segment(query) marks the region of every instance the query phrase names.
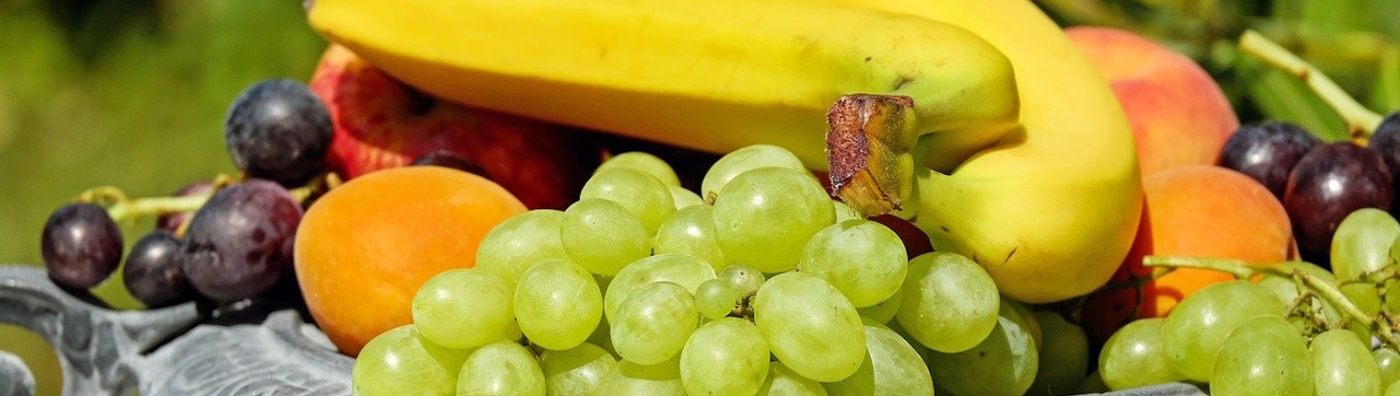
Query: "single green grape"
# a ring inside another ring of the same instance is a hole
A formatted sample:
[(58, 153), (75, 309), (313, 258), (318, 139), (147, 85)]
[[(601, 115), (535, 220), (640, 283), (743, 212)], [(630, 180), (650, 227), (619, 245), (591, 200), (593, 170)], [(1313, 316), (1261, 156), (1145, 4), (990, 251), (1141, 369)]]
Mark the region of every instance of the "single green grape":
[(861, 366), (854, 374), (842, 380), (823, 384), (829, 395), (934, 395), (933, 381), (928, 366), (916, 350), (901, 336), (882, 324), (867, 318), (863, 320), (868, 354)]
[(1002, 298), (1001, 304), (1010, 306), (1015, 314), (1014, 319), (1018, 320), (1018, 323), (1026, 327), (1034, 342), (1037, 349), (1041, 348), (1043, 335), (1041, 327), (1036, 317), (1029, 307), (1020, 302), (1006, 298)]
[(1338, 224), (1332, 240), (1330, 257), (1332, 270), (1339, 280), (1348, 281), (1359, 279), (1364, 273), (1376, 271), (1391, 262), (1390, 252), (1396, 238), (1400, 236), (1400, 223), (1386, 211), (1374, 208), (1363, 208), (1351, 212)]
[(677, 254), (659, 254), (654, 256), (646, 257), (629, 264), (616, 274), (608, 286), (604, 298), (604, 313), (609, 318), (614, 318), (618, 309), (635, 290), (652, 283), (662, 281), (670, 282), (680, 285), (689, 293), (695, 293), (701, 283), (715, 278), (715, 273), (708, 264), (695, 257)]
[(993, 330), (980, 343), (969, 349), (953, 353), (946, 353), (931, 349), (927, 361), (934, 383), (949, 393), (959, 395), (1022, 395), (1029, 390), (1038, 369), (1039, 358), (1038, 353), (1028, 329), (1016, 319), (1014, 309), (1007, 305), (1001, 305)]
[(622, 359), (602, 380), (593, 395), (637, 395), (660, 396), (686, 396), (687, 394), (682, 383), (679, 367), (679, 355), (671, 360), (655, 365), (642, 365)]
[(594, 331), (602, 317), (602, 294), (593, 276), (580, 266), (566, 260), (554, 259), (537, 264), (522, 274), (514, 294), (515, 316), (522, 332), (533, 343), (547, 349), (560, 350), (570, 349), (584, 342)]
[(617, 359), (606, 350), (596, 345), (586, 342), (573, 348), (561, 351), (545, 350), (540, 354), (539, 366), (544, 376), (547, 395), (592, 395), (605, 376), (617, 365)]
[(643, 223), (626, 209), (611, 201), (599, 198), (584, 198), (567, 208), (560, 227), (560, 239), (569, 259), (593, 273), (614, 277), (626, 264), (648, 256), (651, 249), (651, 238)]
[(1098, 371), (1092, 371), (1079, 385), (1072, 394), (1106, 393), (1110, 391), (1110, 389), (1103, 381)]
[(730, 262), (743, 263), (766, 273), (777, 273), (791, 270), (797, 266), (806, 243), (820, 231), (835, 223), (835, 214), (828, 195), (821, 185), (807, 173), (786, 168), (764, 167), (741, 173), (729, 182), (714, 203), (713, 216), (716, 242)]
[(715, 231), (712, 213), (714, 208), (709, 205), (692, 205), (680, 209), (662, 224), (655, 237), (654, 254), (678, 254), (696, 257), (710, 264), (714, 272), (719, 272), (727, 266), (727, 261), (723, 252), (715, 240)]
[(649, 236), (654, 235), (663, 221), (676, 211), (676, 206), (669, 187), (659, 180), (645, 173), (626, 168), (613, 168), (600, 171), (592, 176), (584, 185), (580, 195), (580, 199), (600, 198), (609, 200), (625, 208), (641, 221)]
[(902, 327), (920, 343), (934, 350), (949, 353), (966, 350), (979, 344), (991, 333), (996, 324), (1001, 300), (994, 281), (982, 267), (965, 256), (946, 252), (932, 252), (918, 256), (909, 262), (907, 275), (903, 284), (904, 296), (896, 316)]
[[(1384, 390), (1379, 369), (1368, 345), (1356, 338), (1350, 331), (1338, 329), (1326, 331), (1314, 337), (1307, 350), (1311, 358), (1311, 372), (1316, 394), (1321, 395), (1378, 395)], [(1253, 347), (1262, 350), (1273, 349), (1275, 346), (1253, 342)]]
[(650, 153), (638, 151), (632, 151), (613, 155), (605, 161), (595, 170), (595, 174), (609, 169), (622, 168), (638, 171), (652, 176), (669, 186), (681, 186), (678, 175), (666, 161)]
[(704, 205), (703, 199), (696, 193), (690, 190), (680, 186), (668, 186), (671, 193), (676, 211), (693, 205)]
[(896, 289), (895, 293), (886, 300), (871, 306), (856, 308), (861, 317), (871, 319), (882, 324), (888, 324), (894, 318), (902, 304), (904, 296), (904, 289), (901, 287)]
[(805, 172), (810, 176), (810, 172), (795, 155), (786, 149), (778, 146), (761, 144), (747, 146), (726, 154), (714, 163), (703, 177), (699, 194), (707, 202), (715, 202), (718, 195), (729, 182), (738, 175), (749, 170), (765, 167), (780, 167)]
[(560, 238), (560, 228), (565, 215), (563, 211), (548, 209), (536, 209), (509, 218), (491, 229), (481, 240), (476, 256), (475, 269), (495, 274), (513, 286), (520, 274), (536, 263), (550, 259), (568, 257)]
[(847, 204), (841, 201), (832, 200), (833, 207), (836, 215), (836, 222), (838, 223), (855, 219), (865, 220), (867, 218)]
[(702, 282), (696, 290), (695, 297), (697, 308), (702, 316), (711, 320), (716, 320), (728, 316), (737, 304), (739, 297), (739, 293), (722, 280), (717, 278)]
[(351, 377), (353, 394), (365, 396), (416, 394), (421, 395), (454, 395), (457, 387), (458, 373), (472, 351), (445, 348), (434, 344), (422, 338), (414, 325), (408, 324), (382, 333), (369, 341), (356, 358), (352, 370)]
[(755, 268), (741, 264), (735, 264), (725, 268), (717, 274), (717, 278), (725, 282), (733, 289), (741, 295), (751, 295), (756, 292), (766, 280), (765, 275)]
[(508, 282), (493, 274), (475, 269), (455, 269), (442, 272), (426, 281), (417, 291), (411, 303), (411, 313), (413, 320), (423, 337), (441, 346), (458, 349), (475, 348), (497, 340), (504, 340), (520, 332), (515, 321), (513, 303), (514, 293)]
[(1384, 394), (1386, 396), (1400, 396), (1400, 383), (1396, 383), (1389, 386), (1386, 390)]
[(533, 353), (520, 344), (513, 341), (497, 341), (475, 349), (461, 367), (456, 386), (456, 395), (527, 395), (544, 396), (546, 392), (545, 378)]
[(760, 390), (769, 371), (769, 346), (764, 337), (752, 322), (737, 318), (722, 318), (704, 324), (691, 335), (680, 355), (680, 375), (687, 394), (695, 395), (752, 395)]
[(1248, 281), (1239, 280), (1212, 284), (1201, 289), (1181, 301), (1168, 315), (1163, 330), (1164, 345), (1175, 369), (1192, 380), (1206, 382), (1210, 380), (1213, 366), (1220, 349), (1228, 335), (1242, 323), (1255, 316), (1270, 315), (1282, 317), (1286, 307), (1272, 292)]
[[(1256, 284), (1270, 291), (1282, 302), (1286, 305), (1294, 304), (1299, 295), (1298, 287), (1292, 277), (1270, 273), (1266, 273), (1261, 276)], [(1291, 261), (1280, 264), (1280, 268), (1301, 272), (1325, 282), (1335, 284), (1337, 280), (1330, 271), (1314, 264), (1301, 261)], [(1328, 323), (1340, 323), (1342, 317), (1341, 313), (1323, 299), (1319, 298), (1312, 298), (1299, 308), (1304, 307), (1312, 312), (1319, 312)], [(1301, 331), (1306, 326), (1303, 317), (1290, 318)]]
[(1174, 368), (1164, 346), (1162, 331), (1166, 318), (1145, 318), (1132, 321), (1112, 334), (1105, 343), (1099, 355), (1097, 370), (1102, 380), (1110, 390), (1123, 390), (1171, 382), (1183, 381), (1187, 378)]
[(1386, 346), (1373, 350), (1372, 354), (1378, 369), (1381, 379), (1382, 385), (1388, 388), (1392, 385), (1400, 381), (1400, 354), (1390, 347)]
[(841, 291), (855, 307), (864, 307), (874, 305), (889, 298), (902, 284), (907, 272), (909, 259), (902, 241), (896, 233), (880, 223), (862, 219), (854, 219), (828, 226), (814, 235), (804, 247), (797, 270), (821, 277)]
[(1308, 353), (1302, 337), (1285, 318), (1277, 315), (1257, 315), (1245, 319), (1229, 334), (1220, 348), (1209, 379), (1212, 394), (1249, 396), (1254, 395), (1313, 395), (1313, 377), (1309, 373)]
[(672, 282), (660, 281), (645, 285), (635, 290), (618, 308), (616, 316), (610, 318), (613, 345), (620, 356), (624, 359), (645, 365), (658, 364), (676, 356), (699, 324), (699, 314), (693, 297), (684, 287)]
[(1070, 322), (1057, 313), (1049, 311), (1036, 311), (1031, 314), (1039, 325), (1041, 335), (1038, 369), (1031, 387), (1032, 393), (1043, 394), (1067, 394), (1073, 391), (1088, 373), (1090, 348), (1087, 335), (1080, 326)]
[(767, 340), (774, 355), (800, 375), (822, 382), (838, 381), (852, 375), (860, 366), (867, 354), (864, 327), (855, 309), (840, 292), (819, 277), (801, 272), (787, 272), (768, 278), (753, 300), (754, 322)]
[(781, 361), (772, 361), (770, 365), (770, 369), (759, 391), (755, 396), (827, 396), (828, 394), (820, 382), (800, 376), (787, 367)]

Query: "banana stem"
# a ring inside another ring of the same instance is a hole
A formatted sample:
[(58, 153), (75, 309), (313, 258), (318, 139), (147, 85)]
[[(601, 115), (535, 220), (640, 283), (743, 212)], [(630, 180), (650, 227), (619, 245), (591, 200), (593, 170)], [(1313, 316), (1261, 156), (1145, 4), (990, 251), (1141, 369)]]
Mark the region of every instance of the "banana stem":
[(902, 209), (903, 202), (912, 193), (914, 173), (911, 149), (918, 137), (913, 99), (907, 96), (867, 94), (843, 95), (828, 111), (827, 157), (831, 170), (829, 175), (834, 192), (846, 203), (865, 216), (870, 217)]
[(1365, 145), (1366, 141), (1382, 121), (1382, 116), (1365, 107), (1359, 103), (1322, 72), (1281, 46), (1253, 30), (1246, 30), (1239, 39), (1239, 46), (1242, 51), (1303, 82), (1322, 100), (1345, 120), (1350, 136), (1360, 144)]

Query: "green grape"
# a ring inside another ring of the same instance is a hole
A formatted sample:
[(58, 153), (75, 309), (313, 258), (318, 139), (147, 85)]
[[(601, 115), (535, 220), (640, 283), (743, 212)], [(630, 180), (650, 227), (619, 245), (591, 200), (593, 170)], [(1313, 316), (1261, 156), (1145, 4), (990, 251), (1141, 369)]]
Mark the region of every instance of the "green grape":
[(707, 202), (715, 202), (718, 195), (728, 183), (738, 175), (749, 170), (765, 167), (781, 167), (807, 173), (810, 178), (810, 173), (797, 157), (788, 150), (778, 146), (763, 144), (747, 146), (731, 152), (725, 155), (715, 162), (703, 177), (699, 194)]
[(1378, 368), (1382, 385), (1387, 388), (1400, 381), (1400, 353), (1389, 347), (1381, 347), (1371, 352)]
[(1269, 395), (1313, 395), (1313, 379), (1309, 372), (1308, 354), (1302, 337), (1285, 318), (1274, 315), (1258, 315), (1247, 318), (1229, 334), (1220, 348), (1209, 379), (1212, 394), (1224, 395)]
[(1006, 305), (1000, 305), (996, 323), (991, 333), (971, 349), (953, 353), (946, 353), (931, 349), (927, 361), (934, 383), (954, 395), (1022, 395), (1028, 391), (1036, 375), (1039, 361), (1038, 352), (1027, 328), (1016, 320), (1014, 309)]
[(871, 306), (887, 299), (901, 286), (907, 271), (909, 259), (902, 241), (896, 233), (880, 223), (860, 218), (831, 225), (816, 233), (804, 247), (797, 270), (821, 277), (841, 291), (855, 307)]
[(1226, 338), (1237, 326), (1255, 316), (1264, 315), (1282, 316), (1286, 307), (1273, 293), (1248, 281), (1237, 280), (1212, 284), (1201, 289), (1181, 301), (1168, 315), (1163, 330), (1164, 345), (1175, 369), (1190, 379), (1202, 382), (1209, 381), (1217, 355)]
[(1374, 208), (1363, 208), (1351, 212), (1338, 224), (1332, 240), (1330, 259), (1332, 270), (1339, 280), (1347, 281), (1359, 279), (1363, 274), (1378, 270), (1391, 262), (1390, 252), (1396, 238), (1400, 236), (1400, 223), (1386, 211)]
[(523, 334), (535, 344), (547, 349), (562, 350), (573, 348), (583, 342), (594, 332), (602, 316), (602, 297), (601, 292), (593, 276), (580, 266), (566, 260), (555, 259), (537, 264), (524, 273), (516, 287), (513, 300), (517, 321)]
[(457, 395), (533, 395), (542, 396), (546, 394), (546, 385), (543, 373), (532, 352), (520, 344), (512, 341), (498, 341), (481, 347), (472, 352), (461, 367), (456, 386)]
[(1087, 376), (1072, 393), (1076, 394), (1105, 393), (1111, 390), (1107, 387), (1101, 377), (1098, 371), (1094, 371)]
[(712, 213), (714, 207), (707, 205), (692, 205), (679, 210), (664, 222), (655, 237), (654, 254), (680, 254), (696, 257), (710, 264), (714, 272), (719, 272), (728, 264), (723, 252), (715, 240), (715, 230)]
[(626, 168), (613, 168), (597, 172), (584, 184), (580, 195), (580, 199), (596, 198), (607, 199), (625, 208), (641, 221), (649, 236), (655, 235), (662, 222), (675, 212), (676, 206), (669, 187), (659, 180), (645, 173)]
[(398, 327), (382, 333), (369, 341), (355, 359), (351, 375), (353, 394), (364, 396), (417, 394), (422, 395), (455, 395), (459, 370), (472, 351), (445, 348), (434, 344), (422, 338), (413, 324)]
[(1103, 383), (1111, 390), (1122, 390), (1152, 385), (1186, 380), (1186, 377), (1174, 368), (1165, 349), (1162, 329), (1166, 321), (1166, 318), (1146, 318), (1132, 321), (1112, 334), (1102, 348), (1099, 355), (1097, 369)]
[(934, 395), (933, 381), (929, 373), (929, 369), (920, 355), (902, 336), (881, 324), (867, 318), (863, 321), (868, 354), (856, 373), (840, 381), (823, 383), (829, 395)]
[(494, 341), (506, 339), (520, 332), (515, 321), (513, 303), (514, 292), (506, 281), (495, 275), (479, 270), (455, 269), (442, 272), (426, 281), (417, 291), (411, 303), (411, 313), (413, 320), (423, 337), (441, 346), (458, 349), (475, 348)]
[(770, 365), (770, 369), (759, 391), (755, 396), (828, 396), (827, 391), (823, 388), (822, 383), (798, 375), (779, 361), (772, 361)]
[(545, 380), (546, 396), (592, 395), (605, 376), (617, 365), (617, 359), (606, 350), (596, 345), (586, 342), (574, 348), (560, 351), (544, 350), (540, 356), (539, 365)]
[[(1269, 273), (1265, 273), (1256, 284), (1271, 291), (1279, 300), (1287, 305), (1294, 304), (1299, 296), (1299, 290), (1295, 281), (1290, 277)], [(1328, 323), (1341, 323), (1343, 314), (1322, 298), (1311, 298), (1301, 305), (1299, 309), (1321, 314), (1323, 319)], [(1330, 271), (1314, 264), (1300, 261), (1291, 261), (1280, 264), (1281, 268), (1289, 269), (1315, 277), (1322, 281), (1335, 284), (1336, 280), (1334, 276)], [(1301, 331), (1308, 331), (1309, 327), (1314, 326), (1312, 321), (1300, 315), (1288, 318)]]
[(1018, 320), (1018, 323), (1026, 327), (1032, 338), (1037, 349), (1041, 347), (1043, 334), (1039, 323), (1033, 312), (1023, 303), (1006, 298), (1002, 298), (1001, 304), (1005, 305), (1009, 305), (1016, 314), (1014, 319)]
[(614, 277), (627, 263), (649, 256), (651, 239), (645, 226), (631, 212), (611, 201), (598, 198), (584, 198), (567, 208), (560, 227), (560, 239), (569, 259), (593, 273)]
[(736, 264), (727, 267), (718, 273), (717, 278), (725, 282), (742, 296), (745, 295), (750, 295), (756, 292), (766, 280), (765, 276), (757, 269), (741, 264)]
[(803, 377), (825, 382), (841, 380), (853, 374), (861, 365), (866, 355), (865, 336), (862, 323), (854, 307), (834, 288), (818, 277), (800, 272), (788, 272), (769, 278), (759, 290), (753, 301), (754, 322), (767, 340), (774, 355)]
[(732, 312), (738, 301), (739, 293), (721, 279), (717, 278), (703, 282), (699, 285), (694, 296), (698, 310), (703, 317), (712, 320), (716, 320), (727, 316)]
[(609, 318), (614, 318), (618, 309), (635, 290), (652, 283), (662, 281), (670, 282), (683, 286), (686, 291), (693, 294), (702, 282), (716, 278), (713, 269), (706, 263), (694, 257), (676, 254), (660, 254), (643, 258), (625, 266), (610, 283), (604, 296), (604, 313)]
[(752, 395), (760, 390), (769, 371), (769, 346), (763, 334), (749, 321), (737, 318), (722, 318), (704, 324), (692, 334), (680, 356), (680, 375), (687, 394), (695, 395)]
[(593, 395), (636, 395), (659, 396), (686, 396), (687, 394), (682, 383), (679, 367), (679, 356), (671, 360), (655, 365), (642, 365), (626, 360), (620, 360), (614, 368), (603, 378)]
[(695, 205), (704, 205), (704, 201), (699, 195), (692, 191), (680, 186), (668, 186), (672, 196), (674, 205), (676, 210)]
[(1039, 352), (1038, 369), (1029, 393), (1036, 394), (1069, 394), (1087, 376), (1089, 365), (1089, 347), (1087, 335), (1081, 327), (1066, 320), (1058, 313), (1047, 311), (1036, 311), (1031, 314), (1039, 325), (1042, 336)]
[(896, 289), (895, 293), (886, 300), (871, 306), (857, 308), (858, 314), (864, 318), (871, 319), (882, 324), (888, 324), (895, 316), (902, 304), (904, 296), (904, 289), (901, 287)]
[(491, 229), (481, 240), (476, 256), (475, 269), (491, 273), (507, 281), (509, 285), (514, 285), (520, 274), (534, 264), (548, 259), (568, 257), (560, 238), (560, 227), (565, 216), (563, 211), (548, 209), (536, 209), (509, 218)]
[(596, 168), (595, 174), (609, 169), (622, 168), (634, 170), (653, 176), (664, 184), (670, 186), (681, 186), (678, 175), (666, 161), (652, 154), (638, 151), (619, 153), (610, 157)]
[[(1349, 301), (1362, 312), (1371, 317), (1376, 317), (1380, 314), (1383, 304), (1374, 284), (1366, 282), (1355, 282), (1342, 285), (1337, 287)], [(1340, 309), (1333, 307), (1329, 301), (1327, 307), (1340, 318), (1352, 319), (1345, 328), (1350, 331), (1360, 340), (1369, 345), (1372, 338), (1372, 333), (1369, 326), (1353, 319), (1350, 315), (1342, 314)]]
[(624, 359), (645, 365), (657, 364), (670, 359), (680, 352), (686, 341), (699, 324), (699, 315), (693, 297), (684, 287), (672, 282), (661, 281), (648, 284), (637, 289), (619, 306), (616, 316), (610, 318), (613, 345), (620, 356)]
[[(1359, 340), (1348, 330), (1337, 329), (1326, 331), (1314, 337), (1307, 350), (1311, 358), (1312, 381), (1317, 395), (1375, 395), (1384, 390), (1379, 369), (1368, 345)], [(1253, 347), (1262, 350), (1272, 349), (1276, 347), (1254, 342)], [(1306, 371), (1294, 371), (1300, 375)]]
[(992, 331), (996, 324), (1001, 299), (995, 284), (989, 274), (980, 266), (964, 256), (946, 252), (932, 252), (918, 256), (909, 262), (907, 275), (903, 284), (904, 296), (896, 316), (902, 327), (920, 343), (934, 350), (946, 353), (956, 352), (969, 349), (981, 343)]
[(835, 222), (835, 214), (828, 195), (822, 186), (808, 173), (785, 168), (765, 167), (742, 173), (732, 179), (714, 203), (713, 215), (715, 230), (715, 240), (729, 261), (746, 264), (765, 273), (777, 273), (791, 270), (797, 266), (805, 246), (814, 235)]
[(836, 222), (839, 223), (848, 220), (859, 219), (863, 220), (867, 218), (847, 204), (841, 201), (832, 200), (833, 207), (836, 215)]
[(1387, 396), (1400, 396), (1400, 383), (1395, 383), (1397, 384), (1392, 384), (1386, 388), (1384, 395)]

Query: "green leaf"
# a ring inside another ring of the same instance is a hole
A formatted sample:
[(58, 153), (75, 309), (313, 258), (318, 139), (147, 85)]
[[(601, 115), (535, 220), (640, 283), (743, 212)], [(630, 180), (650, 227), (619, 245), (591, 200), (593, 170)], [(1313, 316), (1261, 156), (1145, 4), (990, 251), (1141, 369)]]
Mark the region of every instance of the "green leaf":
[(1392, 43), (1381, 53), (1375, 73), (1375, 84), (1371, 91), (1369, 107), (1384, 114), (1400, 111), (1400, 44)]
[(1238, 73), (1241, 82), (1245, 84), (1250, 99), (1266, 119), (1280, 121), (1292, 122), (1307, 128), (1324, 141), (1334, 141), (1348, 139), (1343, 120), (1308, 88), (1298, 80), (1247, 57), (1243, 57), (1239, 65)]

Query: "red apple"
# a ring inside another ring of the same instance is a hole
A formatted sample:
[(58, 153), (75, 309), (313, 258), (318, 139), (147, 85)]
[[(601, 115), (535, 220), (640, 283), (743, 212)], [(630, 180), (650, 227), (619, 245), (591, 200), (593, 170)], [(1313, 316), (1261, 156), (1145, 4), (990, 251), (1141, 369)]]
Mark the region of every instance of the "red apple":
[(504, 187), (529, 207), (562, 209), (576, 200), (584, 182), (601, 161), (601, 147), (588, 133), (562, 126), (442, 101), (414, 90), (389, 76), (342, 46), (331, 44), (323, 55), (308, 85), (327, 104), (334, 122), (334, 138), (327, 161), (329, 169), (347, 179), (385, 168), (404, 166), (430, 153), (451, 153), (473, 166), (467, 167)]

